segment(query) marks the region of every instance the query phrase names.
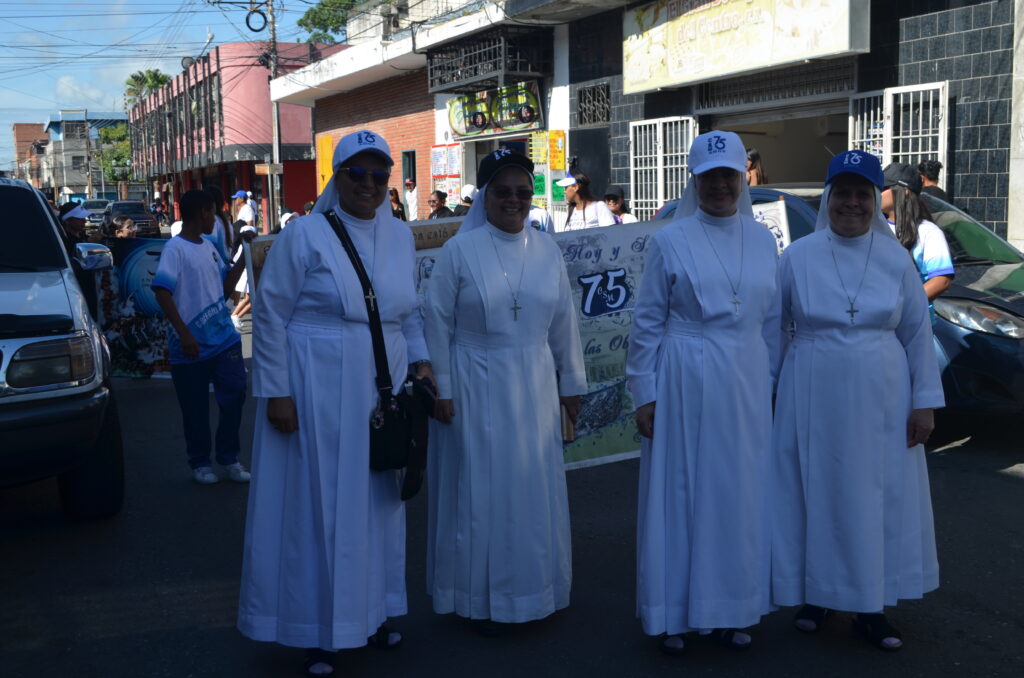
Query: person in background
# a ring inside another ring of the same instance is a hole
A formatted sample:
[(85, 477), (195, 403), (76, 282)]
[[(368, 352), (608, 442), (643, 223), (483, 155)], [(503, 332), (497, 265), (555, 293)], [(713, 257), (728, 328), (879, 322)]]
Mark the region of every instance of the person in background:
[[(231, 296), (236, 306), (231, 310), (230, 319), (236, 330), (242, 331), (242, 318), (251, 311), (252, 307), (250, 286), (247, 269), (245, 267), (244, 247), (240, 244), (233, 257), (233, 263), (242, 263), (243, 269)], [(251, 240), (259, 234), (254, 226), (246, 225), (240, 229), (240, 240)]]
[(417, 186), (415, 180), (411, 177), (405, 179), (404, 185), (405, 189), (403, 195), (407, 220), (410, 221), (418, 221), (418, 195)]
[[(902, 163), (891, 163), (884, 171), (884, 188), (881, 194), (881, 210), (900, 243), (911, 255), (920, 276), (931, 310), (933, 300), (948, 289), (954, 275), (954, 269), (948, 244), (940, 227), (931, 221), (931, 214), (920, 198), (922, 183), (919, 172), (909, 165)], [(933, 309), (931, 315), (933, 323), (935, 319)]]
[(326, 214), (332, 211), (347, 231), (369, 277), (381, 318), (390, 371), (397, 390), (411, 366), (423, 378), (431, 377), (415, 284), (415, 249), (411, 230), (393, 217), (385, 199), (393, 163), (387, 142), (375, 132), (361, 130), (340, 138), (332, 157), (333, 174), (312, 212), (283, 230), (270, 250), (257, 291), (253, 341), (253, 394), (258, 400), (253, 447), (254, 482), (249, 494), (238, 618), (239, 631), (252, 639), (307, 649), (305, 675), (325, 676), (335, 673), (336, 650), (370, 645), (384, 650), (400, 645), (403, 635), (386, 624), (389, 617), (407, 614), (405, 507), (400, 496), (400, 471), (371, 471), (369, 463), (370, 416), (377, 403), (374, 356), (363, 288)]
[(218, 251), (226, 262), (231, 260), (230, 254), (233, 250), (232, 233), (230, 215), (225, 209), (225, 201), (223, 192), (216, 186), (210, 185), (204, 189), (213, 197), (215, 204), (215, 224), (213, 232), (209, 235), (203, 235), (217, 246)]
[(314, 206), (314, 202), (308, 200), (304, 205), (302, 215), (306, 215), (310, 214)]
[(937, 185), (940, 173), (943, 167), (942, 163), (936, 160), (925, 160), (918, 164), (917, 169), (922, 182), (922, 188), (920, 192), (928, 193), (948, 203), (949, 199), (945, 191)]
[(391, 210), (394, 217), (403, 221), (407, 221), (405, 210), (405, 207), (402, 202), (399, 193), (397, 189), (393, 187), (389, 187), (388, 192)]
[(257, 233), (259, 231), (260, 221), (260, 211), (259, 206), (251, 191), (246, 191), (246, 203), (251, 210), (254, 217), (253, 224), (257, 229)]
[(601, 226), (611, 226), (617, 223), (613, 214), (604, 202), (597, 199), (590, 190), (590, 178), (580, 171), (555, 183), (565, 189), (565, 199), (569, 205), (568, 214), (564, 230), (576, 230)]
[(475, 186), (471, 184), (464, 185), (460, 192), (461, 201), (453, 210), (453, 216), (465, 216), (469, 211), (478, 192)]
[(529, 227), (541, 232), (554, 233), (554, 225), (553, 220), (549, 212), (544, 208), (531, 204), (529, 213), (525, 221), (524, 226)]
[(250, 205), (245, 191), (239, 190), (232, 196), (235, 213), (235, 219), (232, 230), (233, 236), (231, 239), (233, 246), (231, 252), (233, 259), (241, 244), (241, 229), (246, 226), (252, 226), (255, 233), (255, 213)]
[(427, 219), (433, 219), (446, 218), (454, 216), (453, 212), (446, 204), (448, 194), (443, 191), (433, 191), (427, 201), (427, 202), (432, 211)]
[(79, 265), (76, 256), (77, 245), (92, 241), (87, 235), (85, 229), (90, 212), (76, 202), (68, 202), (61, 206), (59, 213), (59, 219), (64, 231), (64, 243), (77, 280), (85, 298), (90, 312), (95, 319), (98, 308), (98, 296), (95, 283), (96, 279), (94, 272), (82, 270)]
[(220, 413), (215, 439), (216, 459), (232, 481), (243, 483), (250, 481), (250, 474), (238, 460), (241, 445), (239, 432), (246, 389), (246, 377), (240, 338), (229, 322), (225, 299), (243, 270), (240, 263), (230, 267), (221, 257), (213, 243), (201, 236), (211, 234), (215, 224), (215, 201), (208, 191), (194, 189), (186, 192), (180, 201), (183, 224), (181, 233), (165, 243), (151, 286), (171, 328), (168, 341), (173, 382), (181, 410), (188, 459), (194, 481), (200, 484), (212, 484), (220, 481), (210, 465), (211, 439), (209, 421), (209, 387), (212, 382)]
[(747, 164), (746, 175), (746, 179), (748, 186), (757, 186), (767, 183), (767, 176), (763, 160), (758, 149), (752, 147), (746, 149)]
[(276, 229), (274, 233), (280, 233), (292, 219), (302, 216), (301, 214), (292, 210), (285, 205), (282, 209), (282, 213)]
[(113, 217), (112, 221), (114, 228), (114, 238), (135, 238), (137, 229), (132, 219), (126, 215), (120, 213)]
[(880, 208), (883, 173), (877, 157), (854, 149), (835, 156), (829, 165), (815, 232), (794, 242), (782, 253), (778, 275), (782, 309), (780, 328), (788, 342), (778, 379), (772, 451), (774, 470), (771, 513), (772, 603), (781, 606), (801, 606), (792, 623), (801, 633), (818, 633), (834, 609), (853, 613), (853, 630), (878, 649), (894, 651), (904, 646), (901, 634), (888, 620), (883, 610), (903, 599), (917, 599), (940, 584), (928, 473), (924, 445), (934, 427), (933, 408), (944, 406), (944, 399), (926, 300), (916, 268), (886, 222)]
[(746, 163), (743, 141), (733, 132), (711, 131), (695, 138), (688, 153), (692, 176), (679, 203), (675, 219), (651, 238), (630, 332), (626, 372), (642, 439), (637, 544), (637, 614), (647, 635), (661, 636), (660, 649), (671, 656), (683, 653), (690, 642), (686, 634), (705, 633), (730, 650), (746, 650), (753, 640), (747, 629), (771, 611), (770, 572), (770, 492), (773, 368), (780, 352), (779, 303), (776, 285), (777, 249), (773, 235), (755, 220), (744, 174)]
[(614, 215), (617, 223), (633, 223), (637, 222), (637, 218), (630, 213), (629, 206), (625, 199), (622, 187), (618, 186), (611, 186), (606, 189), (604, 197), (604, 202)]

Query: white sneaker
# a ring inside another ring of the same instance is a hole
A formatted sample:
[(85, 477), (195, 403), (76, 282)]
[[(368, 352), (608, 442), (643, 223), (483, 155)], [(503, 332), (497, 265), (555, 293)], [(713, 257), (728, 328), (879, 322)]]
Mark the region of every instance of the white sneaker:
[(225, 467), (231, 480), (238, 483), (247, 483), (251, 480), (251, 475), (244, 467), (241, 463), (237, 462)]
[(213, 473), (212, 468), (203, 466), (194, 469), (192, 475), (194, 481), (200, 484), (208, 485), (219, 482), (219, 477)]

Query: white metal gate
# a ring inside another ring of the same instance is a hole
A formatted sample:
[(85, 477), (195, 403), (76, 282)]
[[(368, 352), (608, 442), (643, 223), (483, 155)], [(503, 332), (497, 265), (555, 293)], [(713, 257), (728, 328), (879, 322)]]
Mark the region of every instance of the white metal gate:
[(685, 116), (630, 122), (630, 185), (631, 209), (639, 221), (649, 220), (665, 202), (680, 197), (686, 185), (688, 176), (688, 153), (694, 137), (699, 133), (696, 118)]
[[(892, 162), (902, 162), (915, 166), (925, 159), (936, 159), (945, 166), (947, 162), (948, 124), (948, 82), (892, 88), (851, 96), (849, 107), (849, 143), (851, 148), (875, 154), (885, 166)], [(946, 173), (944, 168), (939, 178), (939, 184), (944, 186)]]

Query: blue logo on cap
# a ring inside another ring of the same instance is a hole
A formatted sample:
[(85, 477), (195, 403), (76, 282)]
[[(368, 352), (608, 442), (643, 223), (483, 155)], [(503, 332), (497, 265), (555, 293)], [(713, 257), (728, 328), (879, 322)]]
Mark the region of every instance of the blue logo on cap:
[(496, 161), (501, 159), (507, 156), (511, 155), (511, 151), (507, 148), (503, 148), (497, 150), (493, 152), (493, 157)]
[(357, 134), (357, 143), (362, 146), (369, 145), (376, 145), (377, 141), (377, 136), (373, 133), (368, 131), (364, 131)]
[(710, 155), (724, 153), (727, 149), (727, 143), (725, 137), (718, 135), (714, 135), (707, 138), (707, 153)]

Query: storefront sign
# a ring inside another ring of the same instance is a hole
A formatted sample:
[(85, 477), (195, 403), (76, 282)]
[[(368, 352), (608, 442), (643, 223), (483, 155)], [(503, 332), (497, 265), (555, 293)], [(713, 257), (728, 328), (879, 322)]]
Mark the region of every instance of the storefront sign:
[(566, 143), (565, 132), (562, 130), (552, 130), (548, 132), (548, 159), (549, 169), (553, 171), (564, 171), (566, 168)]
[(660, 0), (625, 12), (624, 37), (623, 92), (632, 94), (668, 87), (674, 87), (813, 59), (869, 52), (870, 0)]
[(453, 98), (447, 102), (449, 123), (453, 133), (456, 138), (485, 136), (512, 131), (525, 131), (541, 129), (543, 125), (538, 87), (535, 80), (506, 87)]

